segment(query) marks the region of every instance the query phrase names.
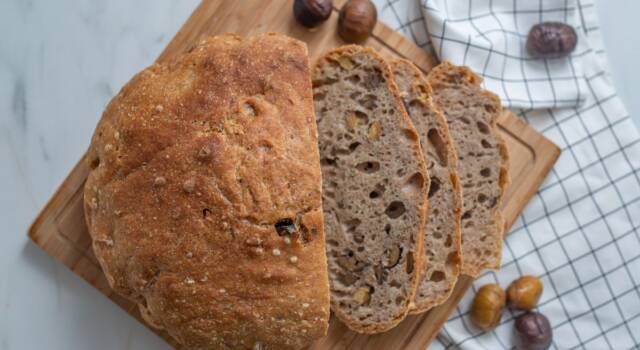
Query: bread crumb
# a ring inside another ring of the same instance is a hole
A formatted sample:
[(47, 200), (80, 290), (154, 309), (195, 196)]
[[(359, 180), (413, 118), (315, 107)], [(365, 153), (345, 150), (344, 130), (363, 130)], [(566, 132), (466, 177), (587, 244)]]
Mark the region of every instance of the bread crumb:
[(291, 256), (289, 259), (291, 263), (295, 264), (295, 262), (296, 264), (298, 260), (297, 256)]
[(113, 150), (113, 145), (109, 143), (107, 144), (106, 144), (104, 148), (105, 152), (109, 152)]
[(159, 176), (155, 178), (154, 183), (155, 186), (162, 186), (166, 184), (166, 178), (162, 177), (163, 176)]
[(201, 160), (205, 160), (209, 158), (210, 158), (212, 152), (210, 148), (211, 147), (205, 146), (198, 151), (197, 158)]
[(284, 237), (284, 242), (286, 245), (290, 245), (291, 243), (291, 239), (288, 237)]
[(253, 350), (262, 350), (263, 348), (262, 343), (260, 341), (256, 341), (253, 347)]
[(120, 134), (117, 130), (115, 133), (114, 131), (114, 139), (119, 140), (120, 136)]
[(189, 284), (194, 284), (195, 282), (192, 278), (188, 277), (185, 280), (186, 283)]
[(280, 256), (281, 254), (280, 250), (276, 248), (275, 247), (272, 251), (272, 255), (275, 256)]
[(302, 306), (303, 308), (307, 308), (311, 305), (307, 303), (303, 303)]
[(195, 181), (192, 179), (187, 179), (183, 184), (183, 190), (188, 193), (192, 193), (194, 191), (195, 187)]
[(222, 289), (219, 289), (219, 293), (223, 294), (227, 292), (226, 291), (224, 288), (220, 288)]
[(95, 210), (96, 209), (98, 208), (98, 203), (96, 198), (94, 197), (93, 197), (90, 202), (90, 207)]
[(122, 213), (122, 211), (117, 209), (115, 211), (114, 209), (114, 213), (116, 216), (120, 216)]
[(162, 105), (156, 105), (155, 108), (156, 111), (159, 112), (163, 112), (164, 108)]
[(254, 249), (255, 254), (259, 255), (263, 255), (264, 251), (264, 249), (260, 247), (258, 247)]
[(193, 257), (193, 253), (191, 252), (187, 252), (186, 255), (187, 258), (191, 258)]

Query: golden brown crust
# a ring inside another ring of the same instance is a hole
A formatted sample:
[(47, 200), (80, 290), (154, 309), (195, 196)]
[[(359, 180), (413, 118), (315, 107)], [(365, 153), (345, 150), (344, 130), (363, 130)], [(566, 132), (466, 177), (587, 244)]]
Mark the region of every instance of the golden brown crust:
[[(113, 289), (140, 304), (142, 313), (149, 322), (165, 329), (182, 344), (193, 349), (250, 349), (259, 344), (262, 349), (291, 349), (303, 347), (326, 333), (329, 313), (329, 297), (322, 216), (320, 167), (307, 52), (304, 44), (281, 35), (270, 33), (244, 40), (232, 34), (209, 38), (170, 64), (155, 64), (135, 76), (108, 105), (93, 137), (87, 160), (91, 169), (85, 187), (85, 213), (95, 253)], [(274, 224), (289, 218), (295, 225), (295, 232), (277, 234)]]
[(488, 105), (491, 105), (495, 110), (492, 114), (489, 127), (491, 128), (493, 136), (496, 140), (499, 154), (501, 159), (500, 172), (498, 180), (499, 194), (495, 208), (498, 208), (494, 211), (495, 217), (496, 236), (501, 238), (496, 240), (495, 252), (493, 252), (492, 259), (484, 264), (464, 264), (467, 257), (463, 256), (462, 273), (473, 277), (477, 276), (486, 268), (497, 270), (501, 267), (502, 245), (502, 237), (505, 229), (505, 225), (501, 210), (503, 197), (507, 186), (510, 181), (508, 172), (509, 166), (509, 159), (507, 147), (503, 139), (498, 131), (497, 122), (499, 115), (504, 112), (502, 108), (500, 98), (491, 92), (481, 88), (482, 78), (477, 75), (467, 67), (454, 65), (447, 61), (444, 61), (430, 72), (428, 76), (428, 81), (434, 89), (450, 86), (461, 85), (465, 85), (473, 87), (475, 91), (480, 92), (489, 101)]
[[(399, 89), (393, 77), (393, 73), (387, 63), (378, 52), (371, 48), (357, 45), (347, 45), (332, 50), (319, 59), (315, 65), (316, 69), (322, 65), (332, 61), (339, 61), (339, 57), (344, 56), (351, 56), (357, 54), (365, 54), (371, 56), (378, 64), (381, 69), (384, 80), (395, 101), (395, 106), (399, 107), (401, 119), (397, 121), (398, 128), (403, 128), (415, 135), (416, 142), (412, 145), (413, 149), (419, 156), (416, 161), (422, 169), (424, 174), (428, 174), (420, 146), (419, 141), (418, 134), (411, 120), (403, 106), (403, 104)], [(408, 302), (405, 310), (394, 319), (386, 323), (371, 324), (369, 325), (357, 322), (344, 311), (333, 298), (331, 298), (332, 310), (335, 315), (339, 319), (352, 330), (361, 333), (371, 334), (384, 332), (394, 327), (405, 318), (409, 311)], [(415, 240), (417, 248), (415, 256), (415, 266), (424, 266), (422, 234), (428, 210), (428, 203), (425, 191), (423, 200), (419, 202), (420, 223), (416, 228)], [(408, 300), (413, 300), (417, 287), (423, 269), (415, 268), (409, 289), (410, 291)]]

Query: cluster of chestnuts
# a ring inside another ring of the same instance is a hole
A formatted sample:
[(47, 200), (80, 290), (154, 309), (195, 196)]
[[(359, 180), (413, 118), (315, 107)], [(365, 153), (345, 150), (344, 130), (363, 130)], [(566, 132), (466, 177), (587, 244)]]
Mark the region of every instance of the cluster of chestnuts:
[[(370, 36), (377, 21), (377, 11), (375, 5), (369, 0), (349, 0), (341, 9), (339, 13), (338, 24), (338, 33), (343, 40), (349, 43), (359, 43), (365, 40)], [(332, 0), (295, 0), (293, 8), (294, 16), (299, 23), (304, 26), (310, 28), (314, 28), (322, 24), (330, 17), (333, 7)]]
[(471, 321), (479, 328), (483, 330), (491, 330), (499, 324), (504, 307), (508, 305), (515, 309), (527, 311), (515, 319), (515, 326), (518, 342), (517, 349), (540, 350), (546, 349), (550, 346), (552, 338), (552, 331), (548, 319), (540, 313), (531, 311), (537, 304), (544, 287), (538, 278), (531, 276), (523, 276), (512, 282), (506, 292), (496, 284), (487, 284), (480, 288), (474, 298), (471, 310)]

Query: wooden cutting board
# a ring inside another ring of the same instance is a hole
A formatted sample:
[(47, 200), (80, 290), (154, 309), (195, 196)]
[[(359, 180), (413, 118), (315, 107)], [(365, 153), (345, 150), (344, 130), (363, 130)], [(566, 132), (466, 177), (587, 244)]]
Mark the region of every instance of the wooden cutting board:
[[(327, 23), (317, 30), (312, 32), (298, 25), (292, 17), (292, 0), (228, 0), (224, 1), (204, 0), (198, 7), (157, 60), (165, 62), (191, 47), (203, 36), (231, 32), (247, 35), (268, 31), (280, 32), (304, 41), (308, 44), (312, 61), (327, 50), (343, 44), (336, 33), (337, 12), (336, 8)], [(90, 247), (90, 239), (85, 223), (82, 202), (82, 189), (89, 170), (82, 159), (74, 168), (29, 229), (29, 236), (36, 244), (88, 282), (140, 321), (144, 323), (133, 303), (113, 293), (106, 280)], [(509, 112), (502, 116), (499, 122), (500, 129), (507, 143), (511, 159), (510, 171), (512, 182), (503, 205), (508, 228), (512, 225), (557, 159), (560, 153), (559, 148)], [(473, 282), (470, 277), (461, 277), (450, 299), (444, 304), (425, 314), (407, 317), (399, 326), (388, 332), (374, 336), (358, 334), (350, 331), (336, 319), (332, 318), (328, 335), (313, 345), (311, 349), (425, 349)], [(434, 58), (383, 24), (377, 23), (372, 37), (364, 44), (375, 48), (388, 57), (406, 57), (427, 73), (436, 62)], [(150, 328), (174, 346), (175, 342), (164, 332)], [(339, 8), (347, 0), (334, 0), (335, 7)]]

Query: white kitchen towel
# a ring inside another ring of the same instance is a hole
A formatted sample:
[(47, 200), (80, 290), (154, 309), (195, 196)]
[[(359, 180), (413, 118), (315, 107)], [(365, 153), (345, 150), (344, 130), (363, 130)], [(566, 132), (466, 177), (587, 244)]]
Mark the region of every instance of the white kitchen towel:
[[(575, 0), (516, 1), (512, 0), (423, 0), (423, 10), (430, 39), (434, 49), (439, 57), (460, 65), (469, 66), (484, 78), (484, 87), (499, 94), (505, 106), (513, 108), (546, 108), (575, 107), (584, 102), (586, 87), (583, 64), (585, 50), (584, 37)], [(568, 57), (545, 59), (537, 59), (530, 56), (525, 48), (528, 32), (533, 25), (547, 21), (568, 23), (580, 34), (576, 50)]]
[[(432, 345), (432, 349), (513, 349), (513, 320), (520, 313), (506, 310), (498, 327), (493, 332), (483, 332), (473, 326), (469, 318), (470, 303), (478, 288), (487, 283), (497, 283), (504, 287), (524, 273), (541, 277), (545, 288), (537, 309), (548, 317), (553, 328), (553, 349), (621, 349), (640, 348), (640, 136), (611, 82), (596, 16), (594, 0), (578, 0), (573, 6), (578, 18), (578, 27), (584, 45), (576, 54), (582, 57), (585, 80), (584, 101), (582, 106), (550, 109), (514, 109), (516, 113), (560, 147), (563, 153), (549, 175), (506, 237), (501, 271), (484, 273), (474, 284), (443, 328)], [(427, 6), (423, 0), (375, 0), (381, 20), (429, 51), (434, 51), (430, 44), (422, 9)], [(569, 1), (511, 0), (520, 10), (503, 14), (504, 23), (513, 23), (531, 15), (524, 4), (543, 3), (548, 13), (552, 11), (551, 3), (569, 4)], [(456, 0), (463, 3), (492, 4), (483, 0)], [(444, 39), (441, 52), (447, 52), (449, 45), (458, 46)], [(531, 90), (548, 89), (544, 86), (531, 86)], [(571, 10), (567, 4), (561, 8)]]

